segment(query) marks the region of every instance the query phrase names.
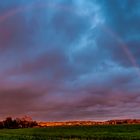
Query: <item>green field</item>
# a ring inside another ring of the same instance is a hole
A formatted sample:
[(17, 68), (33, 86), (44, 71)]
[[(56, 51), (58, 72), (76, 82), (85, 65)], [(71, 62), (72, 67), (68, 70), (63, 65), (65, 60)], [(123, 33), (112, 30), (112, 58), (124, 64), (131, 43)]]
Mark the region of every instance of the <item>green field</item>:
[(109, 125), (106, 125), (102, 126), (79, 126), (67, 127), (69, 126), (63, 127), (56, 127), (38, 128), (34, 128), (16, 129), (0, 129), (0, 140), (67, 140), (65, 139), (74, 140), (87, 140), (91, 139), (92, 140), (140, 140), (140, 125), (113, 125), (107, 126)]

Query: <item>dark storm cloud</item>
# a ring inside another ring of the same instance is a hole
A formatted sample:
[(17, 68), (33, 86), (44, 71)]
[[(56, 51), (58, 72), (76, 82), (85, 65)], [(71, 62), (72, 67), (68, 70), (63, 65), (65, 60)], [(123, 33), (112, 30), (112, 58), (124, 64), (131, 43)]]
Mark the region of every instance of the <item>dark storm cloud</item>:
[[(134, 117), (138, 117), (139, 113), (135, 114), (136, 110), (138, 113), (139, 107), (139, 101), (138, 99), (139, 95), (133, 97), (133, 95), (129, 97), (121, 96), (121, 95), (117, 97), (113, 97), (109, 95), (105, 95), (106, 98), (101, 98), (104, 96), (90, 96), (78, 102), (78, 101), (70, 103), (70, 104), (66, 102), (60, 104), (60, 103), (57, 104), (56, 102), (54, 103), (52, 108), (46, 108), (46, 115), (52, 119), (50, 120), (58, 120), (53, 116), (57, 116), (57, 117), (62, 120), (75, 119), (90, 119), (88, 120), (94, 119), (92, 120), (101, 119), (114, 118), (118, 118), (129, 115)], [(138, 101), (136, 103), (136, 97)], [(130, 102), (131, 102), (131, 104), (127, 103)], [(43, 115), (42, 118), (44, 119)], [(121, 100), (119, 99), (122, 98)], [(113, 95), (113, 92), (112, 93)], [(41, 113), (41, 110), (40, 111)], [(132, 112), (134, 113), (131, 113)]]
[[(12, 50), (17, 51), (21, 51), (23, 52), (25, 48), (25, 45), (30, 44), (32, 40), (31, 36), (33, 35), (32, 28), (29, 27), (26, 22), (24, 17), (21, 14), (20, 16), (16, 16), (11, 19), (7, 19), (6, 22), (2, 22), (1, 24), (0, 33), (0, 45), (1, 43), (0, 47), (1, 51), (10, 50), (10, 51)], [(27, 47), (29, 47), (28, 45)]]
[(99, 45), (100, 46), (102, 47), (103, 46), (108, 50), (112, 51), (110, 52), (109, 52), (112, 56), (113, 59), (122, 65), (127, 66), (132, 66), (133, 68), (133, 65), (129, 57), (126, 53), (122, 48), (125, 46), (128, 51), (130, 51), (131, 54), (134, 59), (136, 59), (136, 61), (139, 65), (139, 57), (136, 52), (136, 49), (138, 53), (139, 51), (139, 43), (140, 35), (139, 31), (140, 27), (139, 25), (140, 19), (140, 14), (138, 8), (140, 4), (140, 2), (137, 0), (132, 1), (130, 0), (118, 1), (120, 0), (114, 1), (109, 0), (107, 1), (102, 1), (103, 15), (105, 16), (106, 20), (106, 22), (103, 28), (101, 28), (101, 34), (98, 39)]
[(38, 92), (32, 89), (30, 89), (23, 87), (19, 88), (17, 87), (15, 88), (3, 89), (1, 88), (0, 92), (0, 96), (1, 102), (0, 100), (1, 112), (1, 118), (4, 117), (6, 117), (6, 115), (10, 115), (14, 116), (18, 115), (17, 116), (25, 114), (32, 111), (32, 108), (36, 107), (37, 104), (42, 95)]
[[(106, 22), (110, 28), (114, 30), (119, 36), (123, 38), (124, 37), (130, 33), (135, 31), (139, 33), (138, 30), (140, 28), (139, 25), (140, 19), (139, 15), (140, 15), (138, 8), (140, 4), (139, 0), (135, 0), (133, 1), (129, 0), (125, 0), (122, 2), (121, 0), (113, 1), (109, 0), (107, 1), (103, 0), (102, 3), (103, 13), (104, 13), (106, 18)], [(132, 36), (133, 38), (133, 35)]]
[[(139, 1), (135, 0), (133, 2), (128, 0), (120, 1), (104, 0), (98, 1), (94, 0), (84, 1), (85, 0), (67, 1), (60, 0), (56, 1), (44, 1), (36, 0), (26, 1), (21, 0), (12, 2), (1, 2), (0, 15), (0, 77), (0, 103), (2, 107), (1, 114), (1, 118), (10, 115), (16, 116), (24, 114), (28, 114), (32, 116), (36, 119), (51, 120), (71, 120), (81, 119), (85, 120), (98, 119), (102, 120), (106, 119), (131, 117), (136, 118), (140, 116), (139, 107), (140, 98), (139, 93), (139, 77), (132, 59), (136, 60), (139, 65), (139, 42), (140, 38), (139, 29)], [(130, 56), (125, 52), (126, 48), (130, 52)], [(123, 45), (126, 46), (124, 50)]]

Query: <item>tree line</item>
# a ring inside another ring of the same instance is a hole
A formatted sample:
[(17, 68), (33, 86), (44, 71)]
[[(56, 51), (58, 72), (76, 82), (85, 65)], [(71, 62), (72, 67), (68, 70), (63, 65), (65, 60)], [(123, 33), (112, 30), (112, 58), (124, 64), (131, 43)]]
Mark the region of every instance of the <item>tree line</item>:
[(29, 128), (33, 127), (38, 126), (37, 122), (36, 121), (28, 120), (25, 118), (18, 118), (14, 119), (11, 117), (7, 117), (5, 120), (1, 121), (0, 122), (0, 129), (5, 128), (11, 129), (22, 128)]

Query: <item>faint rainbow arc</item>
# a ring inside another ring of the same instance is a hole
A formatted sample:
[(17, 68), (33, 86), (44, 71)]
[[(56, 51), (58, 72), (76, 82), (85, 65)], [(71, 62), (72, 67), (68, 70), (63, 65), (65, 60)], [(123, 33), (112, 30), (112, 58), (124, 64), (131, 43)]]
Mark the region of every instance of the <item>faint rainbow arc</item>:
[(0, 16), (0, 23), (3, 22), (9, 18), (14, 16), (19, 13), (26, 12), (27, 12), (33, 9), (38, 9), (53, 8), (59, 9), (65, 11), (69, 12), (67, 11), (74, 12), (73, 8), (71, 7), (66, 6), (62, 5), (50, 4), (39, 4), (37, 5), (33, 5), (35, 6), (31, 5), (27, 6), (19, 7), (15, 9), (12, 9), (7, 12), (6, 12), (1, 15)]
[[(37, 9), (52, 8), (60, 9), (64, 11), (74, 12), (74, 9), (71, 7), (62, 5), (54, 4), (37, 4), (39, 5), (34, 5), (33, 7), (33, 5), (21, 7), (14, 9), (12, 9), (0, 16), (0, 23), (4, 22), (5, 21), (11, 17), (12, 17), (19, 13), (26, 12), (27, 12), (33, 9)], [(128, 48), (127, 46), (119, 36), (111, 30), (110, 29), (109, 27), (101, 25), (100, 27), (104, 30), (102, 31), (104, 31), (115, 38), (120, 44), (120, 46), (125, 54), (128, 58), (130, 62), (131, 62), (133, 66), (137, 68), (139, 76), (140, 76), (139, 65), (137, 63), (135, 58), (131, 52)]]
[(115, 40), (116, 38), (116, 40), (120, 45), (121, 48), (131, 63), (135, 68), (137, 72), (138, 76), (140, 76), (140, 71), (138, 63), (137, 63), (135, 58), (127, 46), (121, 38), (114, 32), (108, 27), (104, 25), (100, 25), (101, 29), (106, 33), (113, 37)]

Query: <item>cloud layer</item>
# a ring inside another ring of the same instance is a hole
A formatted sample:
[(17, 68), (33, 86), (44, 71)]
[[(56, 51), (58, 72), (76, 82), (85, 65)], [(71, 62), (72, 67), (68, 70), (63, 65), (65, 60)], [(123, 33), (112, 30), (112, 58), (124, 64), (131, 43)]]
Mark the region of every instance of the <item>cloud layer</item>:
[(140, 50), (140, 12), (139, 8), (140, 4), (140, 0), (118, 0), (114, 1), (110, 0), (88, 0), (90, 1), (82, 0), (32, 0), (28, 1), (20, 0), (15, 0), (12, 4), (10, 0), (0, 2), (0, 89), (0, 103), (1, 107), (0, 116), (2, 118), (9, 115), (18, 116), (26, 114), (31, 116), (35, 119), (40, 120), (52, 121), (69, 120), (104, 120), (116, 118), (140, 118), (140, 113), (139, 109), (140, 103), (140, 72), (139, 68), (140, 62), (139, 54)]

